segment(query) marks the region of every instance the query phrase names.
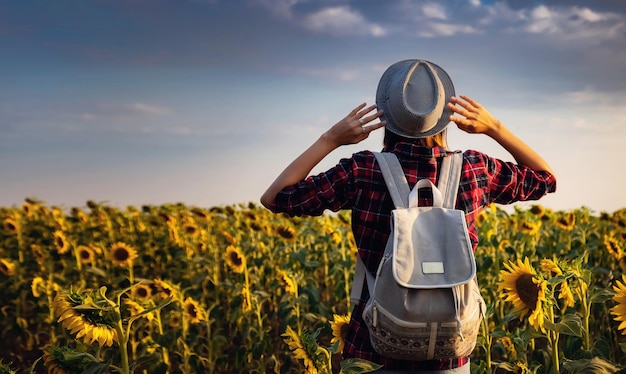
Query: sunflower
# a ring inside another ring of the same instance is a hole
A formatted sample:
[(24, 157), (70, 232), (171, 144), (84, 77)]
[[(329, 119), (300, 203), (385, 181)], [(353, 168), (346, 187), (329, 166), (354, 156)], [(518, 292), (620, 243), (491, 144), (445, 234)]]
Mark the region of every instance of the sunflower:
[(533, 222), (525, 220), (520, 224), (520, 228), (522, 232), (528, 235), (535, 235), (538, 233), (541, 226), (541, 222)]
[(188, 321), (194, 324), (199, 323), (205, 319), (204, 312), (200, 306), (198, 302), (189, 297), (187, 297), (183, 304), (184, 315)]
[(46, 287), (46, 282), (42, 277), (36, 276), (31, 283), (31, 291), (34, 297), (38, 298), (42, 295), (42, 291), (44, 291), (45, 293)]
[(570, 231), (574, 228), (575, 224), (576, 218), (573, 212), (570, 212), (556, 219), (555, 223), (557, 227), (561, 228), (561, 229), (566, 231)]
[(158, 215), (159, 219), (160, 217), (162, 221), (166, 223), (173, 223), (175, 222), (175, 218), (169, 214), (165, 212), (159, 212)]
[(45, 348), (41, 359), (49, 374), (65, 374), (80, 373), (93, 372), (94, 364), (99, 364), (94, 356), (81, 352), (73, 350), (65, 346), (54, 347), (54, 346)]
[(528, 321), (537, 330), (545, 331), (544, 326), (543, 304), (546, 300), (545, 294), (547, 285), (547, 282), (539, 278), (535, 270), (530, 266), (529, 259), (525, 257), (524, 262), (518, 259), (516, 264), (510, 261), (504, 265), (507, 270), (500, 270), (500, 276), (502, 281), (498, 283), (498, 290), (505, 290), (505, 301), (509, 301), (513, 303), (516, 312), (520, 319), (529, 314)]
[(42, 358), (44, 365), (47, 369), (47, 373), (52, 374), (69, 374), (71, 369), (63, 360), (64, 356), (64, 352), (60, 351), (63, 348), (50, 348), (43, 352)]
[(33, 213), (35, 209), (34, 209), (33, 205), (36, 205), (28, 202), (24, 202), (23, 204), (22, 202), (22, 210), (27, 217), (30, 217)]
[(611, 255), (617, 259), (621, 259), (624, 255), (623, 249), (619, 242), (612, 236), (606, 235), (604, 235), (604, 243), (607, 250)]
[[(574, 295), (566, 280), (561, 281), (563, 282), (559, 282), (559, 299), (563, 300), (563, 304), (566, 308), (575, 305)], [(556, 260), (543, 259), (539, 264), (539, 266), (544, 272), (549, 273), (550, 277), (555, 277), (561, 275), (563, 275), (563, 271), (559, 265), (558, 265)]]
[(54, 233), (53, 239), (54, 237), (54, 243), (57, 249), (59, 254), (64, 254), (68, 252), (70, 248), (70, 244), (65, 235), (62, 231), (58, 230)]
[(15, 273), (15, 265), (11, 260), (2, 258), (0, 260), (0, 272), (8, 276), (13, 276)]
[(563, 275), (563, 273), (561, 269), (555, 261), (548, 259), (542, 259), (540, 262), (540, 268), (545, 272), (549, 273), (551, 277), (560, 276), (558, 275)]
[(283, 225), (276, 227), (276, 233), (282, 238), (287, 240), (291, 240), (295, 238), (295, 231), (292, 227), (284, 225)]
[(154, 283), (155, 287), (159, 293), (162, 298), (166, 299), (170, 297), (176, 297), (178, 293), (177, 292), (175, 286), (159, 278), (155, 279), (154, 278)]
[(610, 308), (610, 313), (614, 316), (613, 319), (620, 323), (617, 330), (623, 330), (621, 335), (626, 335), (626, 275), (622, 274), (622, 279), (620, 282), (618, 279), (612, 289), (616, 292), (612, 299), (618, 304)]
[(315, 364), (315, 360), (314, 356), (309, 354), (301, 337), (289, 326), (287, 326), (285, 333), (281, 334), (281, 336), (285, 337), (284, 341), (292, 352), (294, 358), (303, 360), (305, 368), (305, 373), (317, 374), (317, 369)]
[(89, 247), (84, 245), (80, 245), (76, 250), (77, 250), (79, 259), (82, 264), (86, 264), (93, 263), (95, 259), (95, 254), (94, 250)]
[(174, 312), (176, 311), (171, 311), (170, 313), (170, 317), (168, 323), (169, 326), (173, 328), (176, 328), (181, 326), (181, 318), (180, 313)]
[(198, 226), (193, 223), (185, 223), (183, 226), (183, 232), (187, 235), (193, 238), (197, 237), (199, 233)]
[(487, 219), (487, 213), (486, 213), (483, 211), (482, 211), (476, 216), (475, 221), (477, 225), (478, 226), (482, 225)]
[(223, 234), (224, 238), (228, 244), (233, 245), (238, 241), (229, 233), (225, 231), (222, 231), (222, 236)]
[(509, 336), (505, 336), (499, 339), (499, 340), (507, 352), (513, 359), (517, 359), (517, 352), (515, 346), (513, 342)]
[(231, 245), (227, 247), (226, 254), (226, 261), (229, 267), (236, 273), (244, 273), (246, 266), (246, 259), (241, 250), (237, 247)]
[(297, 295), (298, 289), (298, 285), (296, 281), (290, 272), (279, 269), (277, 276), (279, 283), (285, 287), (285, 291), (290, 294)]
[(6, 218), (4, 221), (3, 226), (5, 231), (10, 234), (16, 234), (18, 230), (18, 226), (17, 221), (11, 218)]
[[(566, 279), (558, 283), (559, 289), (559, 297), (564, 303), (564, 307), (570, 307), (575, 305), (575, 300), (572, 292)], [(556, 260), (544, 259), (540, 261), (540, 267), (544, 272), (548, 273), (550, 277), (553, 277), (563, 275), (563, 272), (561, 268), (557, 263)]]
[(261, 224), (255, 221), (251, 222), (250, 223), (250, 228), (254, 231), (262, 231), (264, 228), (265, 227)]
[(345, 343), (344, 339), (345, 339), (351, 318), (351, 314), (344, 315), (340, 315), (334, 314), (333, 321), (330, 322), (333, 337), (330, 342), (332, 344), (339, 342), (336, 352), (341, 353), (343, 350)]
[(532, 214), (538, 217), (542, 217), (545, 213), (545, 209), (543, 206), (539, 205), (532, 205), (530, 209), (529, 210)]
[(35, 259), (40, 266), (43, 266), (45, 262), (46, 256), (46, 254), (40, 245), (36, 244), (31, 244), (31, 251)]
[(355, 255), (358, 253), (358, 249), (357, 247), (355, 238), (351, 231), (350, 233), (349, 231), (348, 240), (348, 244), (350, 252)]
[(510, 247), (511, 247), (511, 243), (509, 240), (503, 239), (505, 240), (500, 241), (498, 245), (498, 250), (501, 252), (506, 252), (507, 248)]
[(524, 374), (529, 374), (534, 373), (528, 367), (528, 366), (525, 362), (521, 361), (517, 361), (515, 364), (515, 373)]
[(141, 301), (147, 301), (152, 295), (152, 289), (148, 286), (144, 284), (137, 284), (131, 289), (131, 293), (132, 297)]
[(197, 208), (195, 207), (191, 209), (191, 213), (197, 217), (206, 220), (210, 220), (211, 218), (210, 214), (206, 211), (200, 208)]
[(153, 312), (149, 312), (145, 313), (146, 309), (140, 304), (136, 302), (129, 299), (125, 299), (124, 302), (130, 315), (135, 316), (139, 315), (143, 313), (142, 317), (147, 319), (149, 321), (153, 321), (155, 317), (154, 316)]
[(335, 231), (333, 231), (330, 235), (330, 239), (332, 243), (337, 245), (339, 244), (343, 241), (343, 237), (342, 236), (339, 232)]
[(115, 264), (119, 266), (127, 266), (131, 265), (134, 260), (138, 257), (138, 255), (134, 248), (129, 245), (122, 242), (117, 242), (111, 247), (110, 254), (111, 261)]
[(75, 292), (71, 290), (68, 292), (60, 292), (55, 296), (52, 306), (59, 323), (72, 334), (76, 334), (76, 339), (82, 338), (84, 344), (91, 344), (96, 342), (101, 346), (112, 346), (114, 342), (118, 342), (118, 337), (114, 325), (117, 318), (115, 312), (110, 309), (99, 306), (98, 302), (102, 302), (101, 297), (97, 292)]

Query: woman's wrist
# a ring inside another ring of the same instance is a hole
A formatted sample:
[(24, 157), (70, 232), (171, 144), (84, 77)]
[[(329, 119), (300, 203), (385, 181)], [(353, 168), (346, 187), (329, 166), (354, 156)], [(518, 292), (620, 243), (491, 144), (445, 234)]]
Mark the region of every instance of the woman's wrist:
[(489, 129), (486, 133), (488, 136), (497, 141), (503, 137), (503, 132), (507, 129), (499, 119), (494, 118), (491, 125), (490, 124)]

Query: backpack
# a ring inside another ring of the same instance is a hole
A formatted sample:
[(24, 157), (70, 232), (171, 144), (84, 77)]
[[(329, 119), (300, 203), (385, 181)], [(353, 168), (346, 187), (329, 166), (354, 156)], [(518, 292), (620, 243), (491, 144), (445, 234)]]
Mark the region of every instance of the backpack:
[[(475, 346), (478, 333), (486, 308), (476, 280), (476, 265), (463, 211), (454, 209), (462, 165), (462, 153), (457, 153), (444, 157), (439, 177), (438, 189), (429, 179), (419, 180), (411, 192), (400, 164), (394, 153), (374, 153), (384, 177), (395, 206), (391, 220), (391, 232), (381, 261), (375, 277), (366, 269), (361, 257), (357, 254), (357, 264), (351, 297), (355, 301), (360, 298), (364, 282), (367, 282), (370, 297), (364, 309), (363, 318), (368, 328), (372, 346), (378, 354), (390, 358), (416, 361), (438, 359), (447, 359), (470, 356)], [(432, 189), (433, 206), (417, 207), (418, 191), (424, 187)]]

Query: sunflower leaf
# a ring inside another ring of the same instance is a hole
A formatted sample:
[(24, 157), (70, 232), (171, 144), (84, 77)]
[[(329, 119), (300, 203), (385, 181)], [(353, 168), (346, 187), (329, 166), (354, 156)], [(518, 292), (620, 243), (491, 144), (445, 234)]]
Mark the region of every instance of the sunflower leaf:
[(376, 370), (382, 367), (382, 365), (376, 364), (366, 360), (354, 358), (343, 360), (340, 364), (341, 368), (340, 372), (341, 374), (364, 373), (371, 372)]
[(596, 374), (596, 373), (600, 374), (604, 373), (608, 374), (617, 372), (620, 368), (613, 364), (599, 357), (594, 357), (590, 359), (584, 359), (573, 361), (565, 362), (563, 365), (564, 369), (566, 369), (568, 373), (577, 374)]
[(558, 323), (554, 323), (547, 321), (545, 323), (545, 328), (549, 330), (555, 331), (561, 334), (580, 337), (582, 336), (582, 321), (580, 317), (576, 315), (572, 314), (566, 314)]
[(614, 290), (601, 288), (594, 287), (594, 288), (590, 290), (589, 295), (590, 293), (590, 302), (593, 303), (604, 303), (611, 299), (615, 294)]

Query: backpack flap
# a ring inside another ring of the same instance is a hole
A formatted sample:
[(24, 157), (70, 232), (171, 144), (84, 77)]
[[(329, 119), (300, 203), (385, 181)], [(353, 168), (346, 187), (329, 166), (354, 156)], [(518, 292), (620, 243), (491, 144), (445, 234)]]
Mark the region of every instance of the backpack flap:
[(393, 250), (393, 276), (400, 285), (409, 288), (434, 288), (451, 287), (464, 284), (473, 279), (476, 273), (476, 265), (465, 223), (464, 213), (459, 210), (434, 207), (413, 207), (413, 208), (393, 210), (392, 215), (394, 235)]

